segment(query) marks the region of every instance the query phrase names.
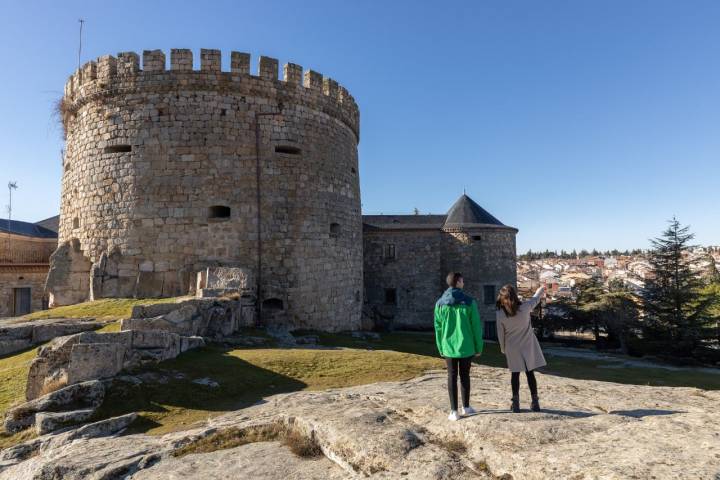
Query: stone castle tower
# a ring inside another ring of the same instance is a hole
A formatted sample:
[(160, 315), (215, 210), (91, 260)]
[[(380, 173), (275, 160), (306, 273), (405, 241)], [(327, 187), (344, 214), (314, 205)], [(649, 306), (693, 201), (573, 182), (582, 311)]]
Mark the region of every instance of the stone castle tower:
[(362, 302), (362, 227), (358, 170), (359, 110), (352, 96), (334, 80), (295, 64), (284, 64), (282, 81), (278, 79), (278, 60), (260, 56), (257, 74), (250, 74), (250, 55), (234, 51), (230, 56), (230, 71), (222, 71), (220, 51), (201, 49), (200, 70), (194, 70), (192, 50), (172, 49), (168, 69), (163, 51), (143, 51), (141, 68), (139, 55), (129, 52), (90, 61), (69, 78), (61, 104), (66, 131), (59, 246), (53, 257), (47, 286), (52, 305), (72, 304), (89, 298), (174, 296), (190, 292), (197, 272), (208, 266), (234, 266), (247, 268), (257, 289), (258, 302), (266, 311), (282, 311), (294, 325), (332, 330), (359, 328)]

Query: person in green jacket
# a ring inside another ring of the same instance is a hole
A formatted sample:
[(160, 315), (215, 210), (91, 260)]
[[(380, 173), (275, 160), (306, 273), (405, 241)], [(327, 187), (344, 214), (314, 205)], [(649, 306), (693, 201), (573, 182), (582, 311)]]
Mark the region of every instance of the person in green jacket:
[(447, 419), (454, 421), (459, 419), (458, 411), (457, 380), (459, 374), (461, 386), (462, 404), (462, 416), (471, 415), (477, 412), (469, 405), (470, 387), (470, 369), (473, 356), (481, 354), (483, 349), (483, 327), (480, 319), (476, 301), (462, 290), (464, 282), (461, 272), (450, 272), (446, 280), (449, 287), (436, 303), (434, 311), (434, 322), (437, 348), (441, 356), (445, 358), (448, 374), (448, 391), (450, 399), (451, 412)]

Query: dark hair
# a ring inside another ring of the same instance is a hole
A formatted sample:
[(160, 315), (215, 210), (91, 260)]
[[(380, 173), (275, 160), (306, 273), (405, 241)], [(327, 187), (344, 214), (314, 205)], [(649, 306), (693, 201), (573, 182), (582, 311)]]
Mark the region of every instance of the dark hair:
[(461, 273), (459, 272), (451, 272), (447, 275), (446, 280), (446, 282), (449, 287), (456, 288), (458, 283), (463, 277)]
[(496, 301), (496, 308), (499, 310), (503, 310), (506, 316), (511, 317), (516, 314), (521, 304), (514, 286), (509, 284), (507, 284), (500, 289)]

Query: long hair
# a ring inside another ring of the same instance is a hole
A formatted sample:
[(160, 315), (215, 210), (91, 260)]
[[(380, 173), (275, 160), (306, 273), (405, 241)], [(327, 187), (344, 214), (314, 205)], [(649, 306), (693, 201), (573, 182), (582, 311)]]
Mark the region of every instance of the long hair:
[(503, 310), (506, 316), (510, 317), (515, 316), (521, 304), (521, 303), (518, 297), (516, 289), (513, 285), (507, 284), (500, 289), (496, 301), (496, 308), (499, 310)]

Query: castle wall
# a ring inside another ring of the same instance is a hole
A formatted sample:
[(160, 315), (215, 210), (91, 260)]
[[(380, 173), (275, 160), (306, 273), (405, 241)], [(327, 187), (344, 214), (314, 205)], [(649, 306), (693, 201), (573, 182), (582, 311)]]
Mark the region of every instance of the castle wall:
[[(278, 80), (278, 61), (261, 56), (257, 75), (250, 75), (249, 55), (233, 51), (230, 72), (222, 72), (219, 50), (201, 50), (201, 69), (194, 72), (191, 50), (172, 50), (169, 71), (162, 51), (144, 51), (142, 71), (136, 53), (106, 56), (89, 63), (73, 75), (66, 86), (64, 104), (67, 115), (67, 135), (60, 222), (60, 244), (78, 238), (80, 252), (92, 264), (93, 296), (170, 296), (188, 293), (197, 270), (215, 265), (248, 267), (257, 275), (258, 256), (262, 254), (260, 301), (273, 299), (266, 305), (283, 308), (283, 318), (295, 326), (330, 329), (359, 328), (362, 290), (362, 244), (357, 150), (359, 117), (357, 106), (347, 91), (331, 79), (293, 64), (284, 65), (283, 80)], [(65, 290), (64, 303), (88, 299), (88, 289)], [(67, 277), (49, 275), (48, 285), (51, 292), (72, 283)], [(260, 247), (258, 243), (258, 177), (256, 151), (260, 154)]]
[[(494, 304), (496, 293), (503, 284), (516, 284), (516, 262), (515, 229), (488, 227), (470, 231), (416, 230), (374, 230), (364, 232), (365, 314), (377, 328), (396, 328), (433, 329), (433, 305), (447, 287), (445, 282), (446, 276), (450, 271), (461, 271), (465, 281), (465, 291), (476, 299), (481, 317), (488, 331), (486, 337), (494, 338), (495, 308)], [(386, 289), (397, 289), (396, 304), (387, 301)], [(396, 259), (388, 259), (385, 254), (388, 245), (395, 245)], [(492, 287), (492, 293), (485, 287)]]
[[(443, 290), (443, 281), (441, 277), (442, 251), (442, 233), (438, 230), (417, 230), (413, 231), (390, 231), (364, 232), (364, 242), (365, 314), (373, 319), (376, 327), (385, 328), (401, 328), (422, 329), (433, 328), (433, 310), (435, 302)], [(388, 289), (395, 289), (395, 302), (385, 297)], [(388, 248), (395, 248), (395, 258), (387, 258)]]
[[(479, 228), (468, 231), (447, 231), (444, 236), (444, 249), (442, 268), (443, 272), (458, 271), (463, 273), (465, 285), (464, 290), (476, 299), (481, 319), (485, 322), (496, 322), (495, 303), (497, 293), (504, 284), (517, 284), (515, 230), (508, 228), (491, 228), (483, 229)], [(486, 328), (493, 329), (494, 325), (486, 324)], [(490, 332), (490, 337), (494, 337), (494, 332)]]

